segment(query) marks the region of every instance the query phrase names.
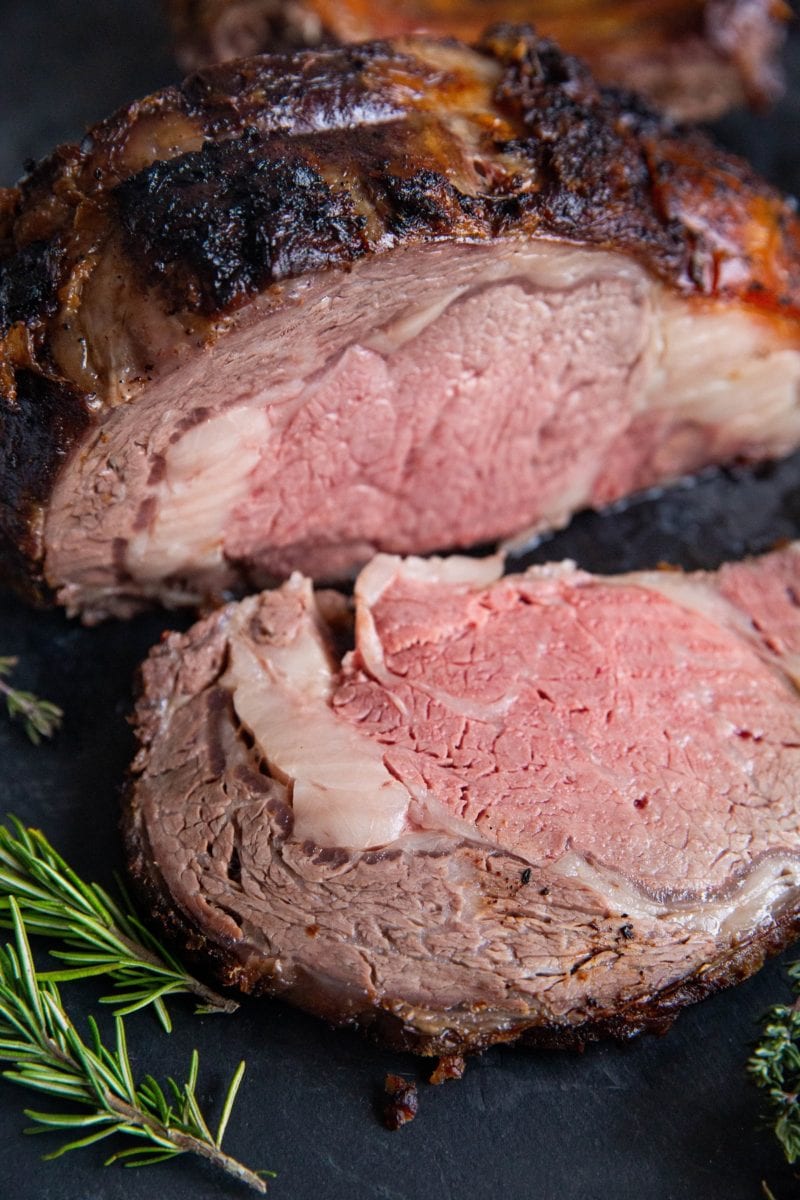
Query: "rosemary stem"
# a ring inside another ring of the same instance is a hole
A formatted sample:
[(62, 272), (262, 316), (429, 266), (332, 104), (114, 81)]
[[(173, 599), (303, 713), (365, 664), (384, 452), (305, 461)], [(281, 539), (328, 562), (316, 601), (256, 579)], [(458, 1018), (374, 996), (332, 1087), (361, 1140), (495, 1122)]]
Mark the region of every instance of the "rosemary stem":
[[(169, 1142), (179, 1151), (198, 1155), (240, 1182), (262, 1195), (267, 1193), (267, 1184), (258, 1174), (224, 1152), (220, 1147), (209, 1144), (182, 1131), (169, 1128), (147, 1113), (131, 1105), (108, 1089), (102, 1088), (103, 1102), (108, 1110), (122, 1117), (128, 1125), (146, 1129), (160, 1140)], [(45, 1036), (41, 1042), (47, 1049), (48, 1054), (68, 1068), (74, 1070), (75, 1062), (51, 1037)]]
[(260, 1194), (267, 1194), (267, 1184), (261, 1177), (237, 1160), (229, 1156), (219, 1148), (214, 1148), (190, 1135), (170, 1130), (166, 1136), (176, 1147), (203, 1157), (232, 1177)]
[(201, 1156), (220, 1169), (261, 1194), (266, 1194), (267, 1188), (265, 1181), (243, 1164), (228, 1155), (219, 1148), (198, 1139), (184, 1132), (163, 1127), (159, 1122), (140, 1111), (133, 1108), (124, 1101), (110, 1093), (106, 1093), (105, 1098), (109, 1108), (125, 1118), (132, 1125), (138, 1125), (151, 1131), (161, 1140), (168, 1141), (179, 1150)]

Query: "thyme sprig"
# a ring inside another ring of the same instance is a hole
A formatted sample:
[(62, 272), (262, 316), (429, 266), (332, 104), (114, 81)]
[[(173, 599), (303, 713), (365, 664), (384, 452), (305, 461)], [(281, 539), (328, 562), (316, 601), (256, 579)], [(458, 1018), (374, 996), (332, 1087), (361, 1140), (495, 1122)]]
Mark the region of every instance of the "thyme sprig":
[(60, 726), (64, 714), (59, 706), (30, 692), (14, 688), (7, 680), (19, 661), (16, 657), (0, 657), (0, 692), (5, 698), (6, 706), (10, 719), (21, 718), (25, 732), (34, 744), (39, 744), (43, 737), (50, 738)]
[[(800, 1156), (800, 995), (794, 1005), (778, 1005), (771, 1008), (766, 1016), (761, 1039), (748, 1060), (747, 1069), (757, 1085), (765, 1091), (770, 1123), (789, 1163), (795, 1163)], [(796, 991), (800, 991), (800, 963), (795, 963), (787, 969)]]
[(43, 973), (41, 980), (56, 983), (95, 976), (107, 976), (113, 981), (114, 993), (101, 998), (103, 1003), (115, 1005), (115, 1015), (123, 1016), (152, 1004), (166, 1032), (171, 1030), (171, 1020), (164, 1000), (169, 996), (193, 993), (202, 1003), (199, 1011), (231, 1013), (237, 1009), (237, 1002), (220, 995), (189, 974), (138, 918), (126, 893), (120, 888), (120, 902), (116, 902), (98, 883), (85, 883), (55, 850), (40, 831), (26, 827), (14, 816), (8, 818), (14, 830), (0, 824), (0, 927), (13, 928), (13, 904), (22, 909), (28, 931), (61, 943), (61, 948), (50, 948), (50, 954), (64, 963), (64, 968)]
[(187, 1153), (199, 1155), (260, 1194), (266, 1193), (265, 1172), (253, 1171), (222, 1151), (222, 1142), (245, 1069), (243, 1061), (236, 1070), (224, 1098), (220, 1120), (213, 1134), (195, 1096), (199, 1063), (197, 1052), (193, 1052), (187, 1081), (180, 1085), (169, 1077), (166, 1090), (149, 1074), (138, 1085), (134, 1080), (123, 1017), (117, 1015), (115, 1046), (104, 1045), (97, 1023), (89, 1017), (89, 1040), (83, 1040), (64, 1007), (56, 983), (36, 971), (20, 907), (10, 896), (7, 908), (14, 934), (13, 943), (0, 950), (0, 1061), (14, 1064), (1, 1074), (16, 1084), (66, 1100), (89, 1111), (47, 1112), (26, 1109), (26, 1116), (34, 1122), (28, 1133), (63, 1131), (78, 1135), (44, 1158), (51, 1159), (118, 1134), (136, 1140), (137, 1144), (111, 1154), (106, 1163), (122, 1162), (127, 1168), (151, 1165)]

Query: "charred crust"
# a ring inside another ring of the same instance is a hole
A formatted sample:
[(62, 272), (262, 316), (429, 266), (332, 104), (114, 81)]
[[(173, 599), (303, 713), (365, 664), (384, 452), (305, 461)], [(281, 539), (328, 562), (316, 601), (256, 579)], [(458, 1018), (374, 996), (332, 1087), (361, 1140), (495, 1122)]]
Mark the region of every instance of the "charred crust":
[(0, 494), (4, 498), (0, 510), (0, 562), (5, 582), (25, 592), (33, 599), (42, 601), (48, 598), (49, 590), (44, 578), (44, 512), (48, 497), (61, 467), (91, 421), (81, 395), (63, 381), (53, 380), (30, 370), (16, 372), (14, 398), (0, 395)]
[[(332, 266), (343, 266), (402, 241), (502, 237), (523, 233), (630, 251), (666, 283), (690, 293), (712, 294), (718, 282), (696, 272), (697, 257), (731, 254), (730, 220), (744, 232), (752, 204), (775, 228), (774, 263), (743, 258), (744, 279), (736, 294), (773, 309), (798, 292), (798, 223), (792, 208), (744, 164), (718, 150), (701, 135), (681, 132), (629, 93), (598, 86), (582, 63), (527, 27), (494, 26), (476, 50), (495, 70), (480, 78), (475, 52), (453, 46), (449, 68), (435, 68), (426, 61), (425, 51), (447, 43), (403, 41), (263, 57), (209, 68), (96, 126), (81, 147), (62, 147), (33, 171), (9, 205), (8, 237), (21, 247), (5, 264), (7, 305), (29, 318), (47, 317), (78, 204), (90, 199), (100, 223), (120, 226), (134, 268), (164, 289), (174, 310), (216, 315), (272, 282)], [(126, 151), (140, 124), (174, 118), (186, 121), (200, 147), (181, 154), (179, 147), (130, 172)], [(453, 112), (474, 123), (478, 169), (472, 149), (441, 118)], [(378, 222), (368, 222), (357, 200), (358, 191), (369, 196)], [(792, 285), (777, 296), (778, 266), (788, 270)], [(28, 246), (30, 229), (49, 233)]]
[(385, 215), (386, 226), (393, 236), (400, 238), (423, 231), (435, 235), (445, 235), (466, 216), (483, 217), (482, 206), (478, 200), (459, 191), (443, 174), (428, 168), (421, 168), (404, 177), (387, 173), (381, 176), (380, 181), (373, 181), (373, 194)]
[(43, 241), (35, 241), (22, 247), (0, 264), (0, 336), (16, 322), (33, 322), (52, 315), (58, 306), (58, 287), (64, 251), (60, 245)]
[(309, 159), (291, 149), (283, 139), (259, 137), (257, 130), (248, 130), (239, 138), (218, 143), (207, 142), (202, 149), (173, 160), (158, 162), (121, 184), (114, 195), (131, 258), (139, 257), (149, 282), (160, 284), (172, 299), (176, 310), (188, 308), (208, 315), (236, 305), (273, 282), (328, 267), (352, 262), (367, 251), (362, 233), (364, 221), (355, 212), (347, 192), (333, 192)]
[[(179, 107), (195, 120), (210, 139), (250, 125), (289, 136), (298, 136), (324, 130), (325, 136), (360, 125), (367, 130), (374, 121), (404, 117), (404, 106), (376, 88), (366, 76), (383, 65), (396, 64), (401, 56), (390, 42), (372, 42), (361, 46), (329, 48), (268, 55), (207, 68), (189, 76), (179, 88)], [(412, 75), (415, 71), (414, 59), (408, 58), (402, 63)], [(416, 70), (422, 85), (425, 76), (417, 64)]]

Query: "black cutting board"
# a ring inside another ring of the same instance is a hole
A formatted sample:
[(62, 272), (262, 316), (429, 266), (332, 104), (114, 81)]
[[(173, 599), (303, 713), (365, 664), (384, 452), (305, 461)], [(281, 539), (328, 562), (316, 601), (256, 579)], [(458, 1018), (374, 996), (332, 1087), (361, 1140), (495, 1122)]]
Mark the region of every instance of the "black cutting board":
[[(228, 1133), (230, 1150), (251, 1164), (279, 1172), (271, 1191), (276, 1200), (484, 1200), (758, 1200), (765, 1178), (778, 1200), (800, 1195), (800, 1185), (769, 1133), (759, 1128), (758, 1095), (744, 1076), (743, 1064), (764, 1008), (788, 994), (782, 961), (776, 961), (745, 985), (687, 1011), (667, 1036), (590, 1048), (584, 1055), (497, 1049), (472, 1062), (463, 1081), (438, 1088), (422, 1086), (419, 1118), (399, 1133), (386, 1132), (376, 1118), (375, 1105), (387, 1070), (423, 1079), (429, 1067), (407, 1056), (383, 1053), (352, 1033), (338, 1033), (277, 1003), (250, 1002), (234, 1017), (193, 1017), (189, 1005), (175, 1004), (176, 1031), (167, 1039), (147, 1015), (131, 1023), (134, 1065), (139, 1072), (182, 1073), (193, 1045), (201, 1050), (201, 1098), (210, 1105), (240, 1057), (250, 1068)], [(10, 598), (0, 598), (0, 652), (21, 655), (20, 681), (60, 702), (67, 713), (63, 731), (53, 744), (32, 749), (19, 729), (0, 719), (0, 807), (42, 827), (81, 871), (108, 884), (120, 861), (117, 831), (118, 792), (132, 748), (127, 723), (133, 668), (164, 627), (179, 621), (161, 614), (87, 631), (55, 613), (32, 613)], [(24, 158), (41, 154), (120, 104), (175, 78), (157, 0), (0, 0), (0, 184), (14, 182)], [(526, 560), (571, 556), (590, 569), (615, 571), (670, 561), (694, 568), (765, 549), (778, 538), (800, 536), (800, 455), (775, 468), (710, 474), (695, 484), (604, 517), (585, 515)], [(0, 1082), (0, 1200), (215, 1200), (247, 1194), (189, 1159), (136, 1172), (102, 1167), (101, 1149), (88, 1149), (46, 1165), (38, 1156), (56, 1143), (23, 1138), (23, 1108), (39, 1098)], [(720, 124), (719, 135), (785, 188), (800, 191), (800, 38), (789, 50), (795, 88), (769, 119), (738, 115)], [(79, 1014), (98, 992), (90, 985), (67, 991)]]

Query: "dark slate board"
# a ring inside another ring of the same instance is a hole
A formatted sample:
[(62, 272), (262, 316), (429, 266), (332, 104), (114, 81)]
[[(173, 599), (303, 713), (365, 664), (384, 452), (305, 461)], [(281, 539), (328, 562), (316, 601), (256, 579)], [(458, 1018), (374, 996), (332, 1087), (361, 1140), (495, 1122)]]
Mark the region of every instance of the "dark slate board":
[[(797, 1182), (769, 1134), (759, 1128), (758, 1099), (742, 1068), (761, 1013), (788, 992), (781, 962), (775, 962), (747, 984), (686, 1012), (668, 1036), (593, 1048), (583, 1055), (496, 1050), (471, 1063), (463, 1082), (422, 1089), (419, 1118), (394, 1135), (379, 1126), (375, 1105), (387, 1070), (423, 1079), (428, 1068), (411, 1058), (379, 1051), (354, 1034), (338, 1033), (279, 1004), (248, 1002), (236, 1017), (192, 1017), (188, 1005), (175, 1004), (176, 1032), (167, 1039), (147, 1016), (135, 1022), (136, 1068), (181, 1074), (193, 1045), (202, 1050), (202, 1097), (211, 1104), (230, 1068), (244, 1056), (250, 1067), (229, 1134), (229, 1149), (249, 1162), (279, 1172), (271, 1194), (278, 1200), (452, 1200), (468, 1196), (476, 1200), (757, 1200), (765, 1178), (779, 1200), (797, 1195)], [(0, 599), (0, 652), (21, 655), (20, 681), (63, 704), (68, 717), (55, 743), (33, 750), (19, 729), (0, 719), (0, 806), (42, 826), (80, 870), (107, 883), (120, 865), (116, 798), (132, 748), (126, 719), (134, 666), (166, 625), (177, 621), (161, 614), (86, 631), (55, 613), (32, 613), (9, 598)], [(14, 181), (24, 157), (44, 153), (56, 140), (79, 136), (83, 124), (175, 76), (156, 0), (0, 0), (0, 184)], [(694, 484), (606, 516), (584, 515), (525, 560), (572, 556), (588, 568), (613, 571), (668, 561), (708, 567), (800, 533), (800, 455), (774, 468), (711, 474)], [(9, 1085), (0, 1085), (0, 1198), (19, 1200), (214, 1200), (247, 1194), (189, 1160), (138, 1172), (102, 1168), (100, 1149), (78, 1152), (54, 1164), (39, 1164), (44, 1141), (24, 1140), (22, 1107), (36, 1098)], [(767, 121), (745, 115), (725, 120), (719, 134), (783, 186), (800, 191), (800, 42), (790, 52), (796, 88)], [(98, 992), (89, 986), (69, 991), (79, 1012)]]

